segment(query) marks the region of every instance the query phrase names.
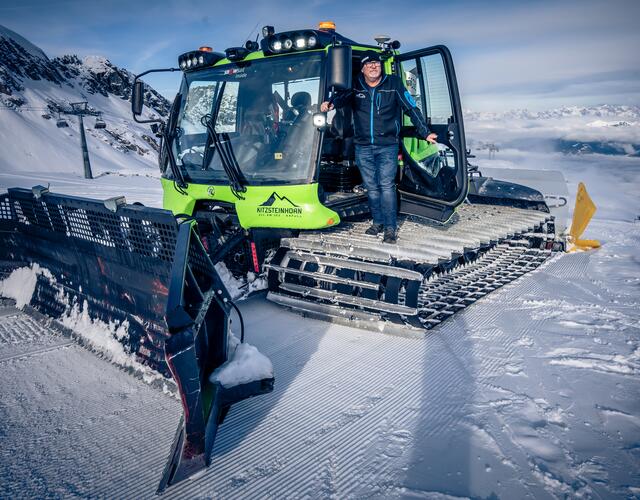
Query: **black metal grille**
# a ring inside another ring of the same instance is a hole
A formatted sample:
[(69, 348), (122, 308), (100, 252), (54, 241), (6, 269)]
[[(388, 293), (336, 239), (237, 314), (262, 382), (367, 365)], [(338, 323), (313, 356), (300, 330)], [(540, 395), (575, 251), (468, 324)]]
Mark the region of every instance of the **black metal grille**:
[(189, 249), (189, 264), (197, 275), (210, 275), (213, 271), (212, 263), (202, 246), (196, 243), (191, 245)]
[(173, 260), (176, 242), (177, 224), (172, 214), (166, 210), (143, 208), (132, 206), (123, 206), (115, 213), (106, 208), (100, 201), (50, 194), (37, 200), (28, 189), (11, 189), (0, 203), (0, 219), (14, 222), (17, 230), (29, 234), (47, 232), (81, 240), (150, 258), (158, 258), (170, 264)]

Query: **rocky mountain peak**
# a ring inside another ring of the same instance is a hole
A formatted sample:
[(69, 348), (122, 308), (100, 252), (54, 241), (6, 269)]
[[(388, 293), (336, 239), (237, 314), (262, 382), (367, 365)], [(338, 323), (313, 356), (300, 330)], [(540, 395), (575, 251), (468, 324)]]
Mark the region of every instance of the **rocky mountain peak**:
[[(6, 105), (16, 108), (29, 102), (21, 95), (32, 81), (44, 81), (56, 86), (66, 86), (74, 88), (78, 91), (78, 100), (83, 99), (84, 94), (99, 94), (105, 97), (115, 97), (125, 100), (130, 100), (133, 86), (134, 74), (113, 64), (103, 56), (90, 56), (81, 60), (77, 55), (71, 54), (49, 59), (43, 51), (16, 33), (0, 25), (0, 99)], [(171, 104), (161, 95), (147, 85), (144, 104), (161, 116), (167, 116)], [(61, 102), (52, 104), (52, 110), (64, 110), (68, 103)]]
[(24, 90), (23, 80), (46, 80), (59, 85), (65, 80), (43, 51), (16, 33), (0, 25), (0, 94), (10, 95)]

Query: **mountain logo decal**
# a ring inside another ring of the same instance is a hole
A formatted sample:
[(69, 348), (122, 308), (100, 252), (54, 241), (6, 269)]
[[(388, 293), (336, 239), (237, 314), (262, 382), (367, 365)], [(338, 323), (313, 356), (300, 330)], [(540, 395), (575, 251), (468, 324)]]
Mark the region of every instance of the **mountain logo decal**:
[(281, 196), (277, 193), (274, 191), (268, 199), (263, 203), (259, 206), (271, 207), (276, 201), (277, 200), (282, 201), (286, 201), (290, 206), (298, 208), (298, 205), (295, 204), (285, 196)]
[(285, 196), (280, 196), (275, 190), (269, 197), (269, 198), (256, 208), (257, 215), (262, 216), (273, 216), (296, 217), (301, 217), (303, 213), (303, 209), (294, 203)]

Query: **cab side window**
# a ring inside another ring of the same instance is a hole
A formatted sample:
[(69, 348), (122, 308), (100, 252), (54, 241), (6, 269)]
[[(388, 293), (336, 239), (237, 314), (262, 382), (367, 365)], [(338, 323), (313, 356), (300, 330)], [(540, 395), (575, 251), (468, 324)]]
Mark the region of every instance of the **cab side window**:
[(452, 119), (452, 108), (449, 88), (443, 61), (440, 54), (431, 54), (421, 57), (407, 60), (402, 63), (407, 89), (414, 99), (422, 114), (429, 119), (432, 124), (445, 125)]

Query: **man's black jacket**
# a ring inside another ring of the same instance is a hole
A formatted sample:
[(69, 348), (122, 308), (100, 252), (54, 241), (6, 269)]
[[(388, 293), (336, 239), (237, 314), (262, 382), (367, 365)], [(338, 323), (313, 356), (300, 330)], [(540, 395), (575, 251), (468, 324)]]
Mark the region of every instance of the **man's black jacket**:
[(390, 145), (398, 143), (400, 131), (402, 126), (402, 108), (407, 114), (416, 128), (419, 137), (426, 138), (430, 132), (422, 115), (416, 105), (415, 101), (404, 86), (400, 78), (394, 75), (383, 75), (380, 83), (375, 87), (369, 87), (364, 80), (364, 76), (360, 75), (352, 89), (336, 97), (333, 101), (335, 108), (351, 106), (353, 110), (354, 134), (354, 143), (361, 145)]

